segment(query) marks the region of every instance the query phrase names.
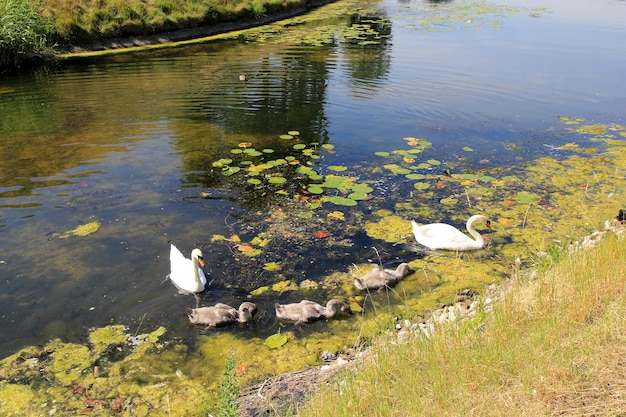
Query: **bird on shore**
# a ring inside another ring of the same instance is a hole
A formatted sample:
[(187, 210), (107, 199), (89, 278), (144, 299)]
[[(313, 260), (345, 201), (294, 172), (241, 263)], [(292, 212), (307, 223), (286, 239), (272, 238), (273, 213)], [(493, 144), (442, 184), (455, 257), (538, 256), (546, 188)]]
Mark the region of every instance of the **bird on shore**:
[(214, 327), (224, 326), (235, 322), (246, 323), (251, 320), (257, 310), (257, 306), (253, 303), (249, 302), (242, 302), (238, 310), (226, 304), (218, 303), (213, 306), (196, 308), (195, 309), (187, 308), (186, 313), (191, 324), (199, 324)]
[(286, 304), (275, 303), (275, 309), (277, 318), (299, 324), (312, 322), (323, 318), (330, 319), (337, 317), (344, 314), (353, 314), (348, 304), (336, 299), (330, 299), (325, 307), (319, 304), (309, 300), (303, 300), (298, 303)]
[(471, 238), (456, 228), (448, 224), (442, 223), (436, 223), (421, 225), (412, 220), (412, 227), (415, 238), (418, 243), (432, 250), (440, 249), (462, 251), (475, 250), (484, 247), (485, 243), (484, 239), (474, 226), (476, 224), (480, 224), (490, 229), (491, 224), (487, 217), (483, 215), (473, 215), (467, 220), (466, 227), (468, 232), (474, 239)]
[(401, 263), (395, 270), (391, 269), (384, 269), (381, 267), (376, 267), (370, 272), (359, 278), (355, 278), (354, 283), (355, 287), (360, 290), (377, 290), (386, 287), (390, 287), (394, 285), (411, 271), (407, 263)]
[(178, 248), (171, 243), (170, 256), (171, 271), (169, 275), (169, 279), (181, 292), (190, 293), (199, 293), (204, 291), (207, 281), (204, 271), (200, 268), (205, 265), (201, 249), (196, 248), (191, 251), (191, 259), (185, 258)]

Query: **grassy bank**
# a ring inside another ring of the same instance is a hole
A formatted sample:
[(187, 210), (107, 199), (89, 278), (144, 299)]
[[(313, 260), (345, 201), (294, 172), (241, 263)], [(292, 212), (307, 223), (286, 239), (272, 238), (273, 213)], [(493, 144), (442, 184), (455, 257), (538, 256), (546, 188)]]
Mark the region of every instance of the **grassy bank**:
[(296, 10), (305, 10), (315, 4), (321, 4), (325, 1), (297, 0), (97, 0), (79, 1), (75, 0), (0, 0), (0, 67), (18, 66), (26, 54), (34, 52), (64, 50), (76, 45), (88, 45), (110, 39), (160, 34), (187, 29), (216, 26), (234, 22), (248, 22), (252, 24), (264, 17)]
[(543, 258), (541, 267), (532, 275), (512, 274), (511, 287), (494, 312), (437, 333), (430, 339), (415, 337), (404, 344), (396, 344), (393, 337), (383, 338), (370, 359), (341, 381), (326, 388), (312, 398), (298, 416), (417, 416), (439, 416), (468, 415), (486, 416), (611, 415), (626, 415), (626, 367), (623, 360), (626, 350), (626, 255), (624, 240), (610, 234), (594, 249), (570, 254), (555, 250), (550, 258)]

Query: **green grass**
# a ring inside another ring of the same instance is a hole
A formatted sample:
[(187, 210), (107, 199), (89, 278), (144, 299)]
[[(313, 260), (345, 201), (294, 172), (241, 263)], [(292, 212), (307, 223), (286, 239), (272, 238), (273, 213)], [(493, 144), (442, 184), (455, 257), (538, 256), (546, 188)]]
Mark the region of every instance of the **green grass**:
[(50, 33), (51, 27), (48, 20), (42, 16), (42, 5), (35, 3), (31, 3), (18, 0), (0, 0), (0, 67), (18, 66), (23, 54), (44, 48), (48, 34)]
[(311, 0), (108, 0), (0, 0), (0, 67), (18, 66), (23, 53), (47, 51), (58, 49), (62, 50), (75, 45), (87, 45), (107, 39), (156, 34), (178, 30), (238, 21), (253, 21), (268, 14), (291, 10), (308, 4)]
[(625, 242), (611, 234), (594, 249), (570, 255), (563, 251), (552, 264), (545, 264), (535, 273), (524, 278), (513, 276), (503, 300), (497, 304), (494, 312), (437, 333), (430, 339), (416, 337), (398, 346), (390, 336), (382, 336), (367, 359), (345, 378), (315, 394), (299, 412), (298, 416), (454, 416), (461, 415), (494, 416), (604, 415), (609, 416), (626, 415), (626, 367), (623, 360), (626, 353), (626, 261)]
[(53, 23), (55, 40), (67, 44), (80, 44), (113, 37), (124, 37), (138, 35), (145, 35), (232, 21), (256, 19), (267, 13), (280, 11), (306, 4), (307, 0), (182, 0), (178, 1), (168, 0), (93, 0), (89, 1), (67, 0), (44, 0), (45, 8)]

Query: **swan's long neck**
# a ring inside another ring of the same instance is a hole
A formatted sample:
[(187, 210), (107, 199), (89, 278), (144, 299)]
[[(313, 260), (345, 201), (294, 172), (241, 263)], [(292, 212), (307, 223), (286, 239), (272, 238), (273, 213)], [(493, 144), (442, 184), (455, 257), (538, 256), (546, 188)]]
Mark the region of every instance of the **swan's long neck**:
[(201, 281), (199, 273), (199, 262), (197, 257), (193, 255), (192, 260), (193, 267), (194, 273), (193, 275), (194, 279), (194, 283), (199, 286), (201, 285)]
[(466, 224), (466, 228), (469, 233), (475, 240), (478, 247), (482, 247), (484, 244), (484, 240), (481, 234), (475, 229), (474, 224), (478, 219), (477, 217), (473, 216), (468, 219), (468, 220)]

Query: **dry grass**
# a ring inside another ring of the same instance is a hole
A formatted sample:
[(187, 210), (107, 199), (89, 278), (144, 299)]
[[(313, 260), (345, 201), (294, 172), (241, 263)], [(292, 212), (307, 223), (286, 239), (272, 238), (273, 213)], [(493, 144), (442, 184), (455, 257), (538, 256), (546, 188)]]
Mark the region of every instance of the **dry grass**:
[(492, 314), (487, 314), (437, 334), (430, 339), (415, 337), (406, 344), (398, 345), (389, 340), (382, 340), (370, 359), (357, 368), (354, 374), (314, 396), (300, 411), (299, 416), (417, 416), (451, 416), (464, 415), (487, 416), (626, 416), (626, 259), (625, 242), (610, 235), (593, 250), (562, 257), (559, 262), (526, 279), (513, 277), (505, 297)]

